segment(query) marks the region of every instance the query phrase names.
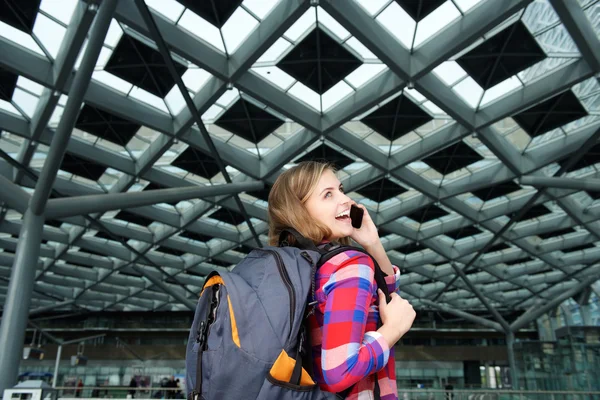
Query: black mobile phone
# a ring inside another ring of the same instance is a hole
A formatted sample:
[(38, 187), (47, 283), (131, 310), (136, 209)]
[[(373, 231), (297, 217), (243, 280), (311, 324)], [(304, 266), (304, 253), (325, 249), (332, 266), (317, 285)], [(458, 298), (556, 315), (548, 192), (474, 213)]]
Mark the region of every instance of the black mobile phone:
[(351, 205), (350, 212), (351, 223), (352, 225), (355, 229), (359, 229), (361, 227), (363, 218), (364, 210), (354, 205)]

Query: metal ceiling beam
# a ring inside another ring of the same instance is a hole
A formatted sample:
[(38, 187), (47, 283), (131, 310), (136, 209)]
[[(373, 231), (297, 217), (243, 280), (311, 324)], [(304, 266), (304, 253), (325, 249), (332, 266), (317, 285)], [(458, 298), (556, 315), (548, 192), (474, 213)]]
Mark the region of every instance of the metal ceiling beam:
[(537, 187), (544, 187), (561, 188), (595, 192), (600, 191), (600, 179), (572, 178), (550, 177), (531, 175), (524, 175), (519, 180), (520, 185), (527, 185)]
[[(110, 13), (99, 13), (91, 30), (86, 50), (74, 79), (72, 87), (59, 124), (54, 134), (51, 145), (30, 203), (31, 212), (36, 215), (42, 215), (55, 179), (63, 158), (86, 92), (106, 34), (107, 28), (103, 29), (100, 16), (111, 19), (114, 8), (109, 8), (117, 4), (109, 1), (107, 6)], [(98, 7), (94, 3), (88, 7)], [(100, 25), (100, 29), (95, 28)]]
[(357, 2), (341, 2), (333, 0), (324, 0), (320, 2), (320, 6), (353, 35), (364, 45), (372, 51), (376, 49), (375, 55), (383, 62), (401, 79), (407, 83), (411, 78), (410, 71), (411, 53), (389, 34), (387, 30), (364, 11)]
[[(172, 77), (175, 81), (185, 101), (189, 111), (192, 113), (193, 118), (201, 132), (202, 136), (211, 150), (211, 154), (219, 168), (227, 183), (232, 183), (231, 178), (206, 128), (182, 79), (178, 74), (168, 48), (158, 28), (155, 20), (143, 0), (135, 0), (135, 3), (145, 23), (151, 34), (150, 36), (155, 41), (169, 71)], [(238, 195), (234, 194), (237, 205), (255, 239), (257, 246), (262, 247), (262, 244)]]
[(87, 47), (82, 58), (81, 64), (75, 77), (73, 87), (41, 173), (41, 178), (37, 184), (24, 218), (24, 223), (11, 275), (6, 302), (0, 328), (0, 362), (0, 392), (14, 384), (17, 377), (21, 347), (23, 342), (35, 276), (35, 271), (33, 267), (37, 264), (44, 221), (43, 213), (77, 116), (111, 21), (117, 0), (104, 0), (99, 8), (96, 4), (88, 4), (92, 11), (98, 10), (94, 23), (91, 29)]
[[(521, 219), (530, 208), (534, 205), (536, 200), (544, 194), (544, 188), (543, 188), (533, 195), (523, 208), (520, 209), (499, 231), (495, 233), (493, 238), (481, 249), (475, 254), (471, 260), (467, 263), (463, 269), (463, 271), (468, 271), (472, 264), (478, 260), (481, 255), (491, 248), (498, 239), (517, 221)], [(555, 174), (555, 176), (560, 176), (571, 168), (585, 155), (586, 151), (594, 146), (600, 136), (600, 128), (593, 134), (589, 137), (581, 147), (581, 151), (575, 153), (568, 158), (568, 159)], [(457, 278), (455, 278), (447, 285), (445, 289), (438, 293), (435, 300), (448, 289)]]
[[(46, 128), (55, 109), (67, 81), (70, 76), (95, 15), (85, 2), (78, 1), (58, 51), (56, 59), (53, 64), (54, 81), (52, 87), (44, 88), (30, 124), (31, 128), (31, 141), (26, 141), (22, 144), (16, 160), (28, 166), (37, 148), (35, 143)], [(22, 171), (16, 171), (15, 181), (18, 185), (23, 178)]]
[(24, 190), (19, 186), (14, 183), (3, 176), (0, 175), (0, 201), (5, 202), (7, 206), (18, 211), (23, 214), (27, 210), (27, 206), (30, 199), (30, 195)]
[(508, 323), (500, 314), (490, 303), (477, 287), (466, 275), (460, 267), (459, 267), (452, 262), (450, 264), (456, 273), (457, 273), (467, 286), (475, 295), (488, 310), (503, 328), (505, 332), (510, 332), (510, 327)]
[(502, 97), (477, 111), (471, 118), (473, 118), (473, 127), (478, 130), (491, 125), (498, 121), (511, 116), (536, 104), (544, 100), (567, 90), (578, 83), (594, 76), (595, 71), (582, 59), (576, 59), (571, 62), (567, 63), (547, 74), (541, 79), (528, 83), (521, 89)]
[(149, 273), (142, 268), (135, 266), (131, 267), (137, 272), (141, 274), (156, 286), (166, 293), (170, 295), (184, 305), (190, 310), (195, 311), (196, 307), (196, 303), (192, 301), (179, 292), (174, 290), (170, 287), (161, 279), (156, 278), (155, 276)]
[(324, 113), (321, 119), (321, 133), (326, 135), (331, 131), (341, 126), (345, 123), (367, 111), (386, 99), (397, 93), (405, 87), (407, 82), (391, 71), (388, 70), (375, 77), (351, 95), (345, 98), (338, 103), (331, 109)]
[(526, 7), (533, 0), (506, 0), (502, 1), (486, 0), (467, 12), (457, 21), (437, 32), (434, 37), (415, 49), (410, 60), (410, 71), (412, 80), (416, 81), (431, 71), (438, 65), (445, 61), (450, 59), (463, 49), (466, 48), (479, 38), (520, 10)]
[(282, 144), (265, 155), (260, 162), (260, 177), (261, 179), (274, 182), (273, 178), (275, 174), (281, 171), (283, 166), (309, 148), (314, 143), (318, 140), (319, 136), (315, 133), (305, 128), (303, 128), (291, 137), (287, 138)]
[(51, 219), (101, 212), (138, 207), (162, 203), (176, 202), (198, 198), (213, 196), (236, 194), (244, 191), (261, 190), (264, 186), (263, 182), (252, 181), (254, 182), (237, 183), (209, 186), (193, 186), (181, 188), (151, 190), (140, 192), (119, 193), (85, 196), (70, 197), (50, 200), (47, 205), (46, 218)]
[[(407, 82), (405, 78), (408, 74), (413, 82), (421, 78), (438, 66), (444, 60), (439, 56), (447, 53), (453, 55), (466, 48), (481, 38), (481, 30), (488, 26), (492, 26), (510, 16), (511, 11), (527, 4), (531, 0), (497, 2), (489, 0), (485, 3), (480, 5), (438, 33), (410, 55), (410, 66), (406, 70), (406, 63), (399, 64), (402, 70), (398, 76), (392, 71), (386, 72), (361, 88), (353, 95), (339, 103), (335, 108), (327, 112), (323, 117), (323, 125), (322, 132), (327, 133), (403, 89)], [(368, 43), (378, 44), (378, 40), (370, 33), (372, 28), (378, 31), (382, 28), (371, 19), (365, 19), (363, 11), (356, 7), (349, 11), (344, 8), (353, 5), (344, 3), (343, 8), (333, 0), (328, 0), (323, 6), (326, 10), (336, 17), (348, 22), (355, 17), (369, 23), (369, 28), (364, 30), (360, 37), (368, 37)], [(407, 55), (407, 51), (399, 44), (393, 45), (393, 39), (386, 39), (387, 46), (394, 46), (399, 54)], [(379, 58), (384, 60), (379, 53), (375, 51)], [(370, 96), (363, 95), (361, 92), (370, 94)], [(350, 25), (347, 29), (352, 30)]]
[(29, 312), (29, 317), (32, 317), (36, 315), (55, 310), (56, 309), (61, 307), (70, 305), (75, 303), (75, 301), (71, 300), (61, 302), (45, 306), (34, 309)]
[[(224, 93), (229, 82), (233, 82), (251, 66), (283, 33), (308, 7), (308, 1), (296, 1), (292, 3), (280, 2), (250, 35), (245, 42), (231, 57), (228, 62), (229, 68), (229, 76), (227, 80), (223, 80), (213, 77), (200, 91), (193, 100), (198, 112), (202, 114)], [(259, 176), (258, 168), (251, 168), (254, 166), (258, 167), (259, 159), (239, 149), (223, 144), (219, 149), (219, 154), (231, 165), (243, 166), (243, 170), (251, 176), (255, 178)], [(184, 108), (175, 119), (175, 137), (190, 138), (202, 139), (202, 135), (193, 127), (194, 121), (193, 115), (188, 108)], [(171, 140), (164, 144), (153, 145), (144, 155), (149, 157), (143, 161), (141, 170), (152, 167), (154, 163), (170, 146)], [(147, 29), (140, 15), (136, 20), (136, 26), (144, 33)], [(161, 17), (153, 13), (160, 31), (164, 33)], [(209, 150), (207, 144), (203, 142), (195, 145)], [(172, 42), (165, 38), (168, 44), (172, 47), (179, 41)], [(139, 16), (139, 11), (134, 7), (130, 11)], [(236, 160), (239, 164), (231, 163)], [(214, 146), (219, 146), (219, 141)]]
[[(468, 127), (475, 127), (476, 113), (468, 108), (457, 96), (452, 90), (443, 85), (440, 80), (430, 73), (414, 84), (418, 90), (425, 94), (458, 121), (462, 124)], [(385, 61), (387, 44), (389, 46), (392, 41), (389, 33), (383, 31), (374, 21), (364, 18), (365, 13), (358, 9), (348, 11), (344, 5), (343, 10), (340, 6), (336, 11), (336, 18), (338, 17), (338, 13), (343, 15), (350, 16), (345, 27), (358, 37), (361, 34), (360, 29), (367, 31), (376, 30), (382, 30), (383, 39), (380, 40), (379, 35), (374, 35), (370, 38), (373, 43), (367, 43), (367, 46), (379, 57)], [(408, 74), (400, 62), (389, 66), (393, 71), (404, 79)], [(356, 18), (362, 18), (364, 19), (361, 26), (348, 23), (348, 21), (356, 22)], [(439, 198), (438, 190), (434, 190), (429, 193), (425, 192), (428, 195), (432, 195), (433, 199)], [(513, 102), (509, 105), (512, 109), (523, 104)], [(418, 184), (414, 186), (421, 190), (424, 187)], [(332, 2), (328, 3), (331, 7), (335, 7)], [(359, 38), (368, 36), (366, 33)], [(513, 170), (513, 172), (518, 172), (518, 170)], [(398, 176), (397, 177), (402, 180), (402, 177)]]
[(510, 328), (512, 332), (516, 332), (523, 327), (532, 322), (550, 310), (556, 307), (566, 300), (597, 281), (600, 277), (599, 273), (584, 280), (547, 303), (543, 305), (536, 304), (529, 309), (521, 316), (511, 324)]
[[(35, 184), (38, 180), (38, 178), (34, 172), (14, 160), (2, 152), (0, 152), (5, 159), (17, 168), (23, 170), (27, 175)], [(155, 268), (164, 273), (164, 272), (157, 264), (144, 254), (141, 253), (125, 242), (121, 241), (121, 244), (127, 249), (146, 261)], [(93, 219), (93, 217), (86, 217), (86, 220), (93, 226), (113, 237), (111, 231), (106, 229), (101, 223)], [(121, 253), (121, 257), (127, 260), (131, 259), (130, 255), (125, 253), (122, 248), (113, 248), (109, 255), (115, 255)], [(86, 228), (76, 228), (80, 231), (71, 235), (70, 240), (76, 241), (80, 240), (81, 235), (85, 232)], [(53, 266), (55, 261), (63, 255), (61, 254), (56, 254), (54, 259), (46, 266), (42, 272), (36, 279), (40, 279), (45, 271)], [(94, 247), (93, 243), (86, 243), (87, 248), (92, 247), (92, 250), (102, 253), (105, 251), (104, 247), (99, 245)], [(87, 287), (74, 298), (76, 301), (80, 296), (84, 295), (87, 290), (93, 287), (100, 282), (100, 280), (95, 283)], [(73, 293), (63, 293), (58, 290), (59, 296), (72, 298)], [(66, 252), (69, 247), (65, 245), (62, 250), (62, 253)], [(184, 290), (188, 291), (184, 284), (180, 284)], [(176, 277), (172, 277), (176, 282), (178, 281)], [(52, 292), (54, 290), (49, 288), (48, 291)], [(54, 191), (57, 195), (61, 195), (55, 191)], [(116, 241), (120, 241), (118, 237)]]
[[(462, 222), (458, 220), (452, 220), (452, 223), (457, 225), (458, 226), (462, 224), (467, 224), (469, 223), (469, 219), (472, 214), (466, 213), (469, 218), (467, 218), (463, 221)], [(194, 41), (190, 40), (189, 41), (186, 35), (187, 44), (189, 45), (193, 45), (195, 44)], [(465, 18), (473, 12), (479, 9), (480, 8), (476, 8), (467, 13), (463, 19)], [(443, 196), (446, 192), (445, 188), (441, 188), (443, 189), (438, 192)], [(259, 79), (255, 79), (256, 87), (259, 87), (258, 82), (262, 81)], [(180, 39), (184, 37), (184, 36), (178, 37), (180, 36), (173, 36), (173, 39)], [(285, 162), (284, 155), (284, 153), (280, 154), (282, 155), (281, 161), (284, 162)], [(231, 208), (231, 202), (227, 202), (226, 206), (229, 208)], [(125, 177), (124, 176), (123, 181), (125, 181), (125, 179), (133, 179), (133, 177)], [(364, 89), (367, 87), (365, 85), (365, 88), (360, 88), (362, 89), (357, 92), (357, 95)], [(483, 181), (477, 181), (477, 185), (481, 185)], [(145, 211), (144, 210), (144, 215), (149, 216), (147, 215), (152, 215)], [(295, 114), (294, 113), (294, 111), (293, 110), (288, 113), (291, 115)], [(509, 235), (508, 236), (511, 241), (513, 238), (513, 236)], [(464, 210), (460, 210), (460, 209), (458, 211), (461, 215)], [(438, 41), (439, 37), (438, 39), (434, 40), (431, 41), (431, 43)], [(324, 116), (322, 120), (324, 122), (326, 118), (326, 116)], [(123, 185), (123, 187), (120, 186), (121, 189), (119, 190), (125, 190)], [(420, 231), (419, 233), (420, 237), (423, 232), (424, 231)], [(365, 99), (364, 100), (368, 102), (369, 100), (365, 96)], [(434, 233), (434, 230), (429, 230), (430, 233)], [(467, 247), (462, 247), (462, 250), (463, 248), (466, 252)], [(221, 247), (226, 250), (227, 246), (226, 246)], [(399, 152), (398, 155), (403, 154), (403, 152)], [(273, 98), (269, 101), (274, 102)], [(275, 154), (275, 152), (271, 153), (269, 155)], [(173, 230), (173, 232), (176, 232), (178, 230)], [(462, 256), (463, 252), (459, 252)], [(197, 131), (195, 136), (200, 136), (198, 135), (197, 135)], [(130, 3), (132, 7), (134, 5)], [(443, 31), (439, 33), (444, 33), (444, 31)], [(426, 43), (424, 46), (428, 44), (430, 43)], [(246, 169), (247, 168), (242, 169), (245, 171)], [(371, 161), (367, 159), (366, 161)], [(179, 32), (176, 34), (179, 35)], [(441, 257), (439, 256), (434, 256), (437, 257)], [(182, 41), (184, 40), (180, 40), (178, 41)], [(94, 90), (92, 87), (92, 91)], [(432, 135), (430, 136), (434, 136), (436, 135)], [(190, 212), (190, 216), (191, 218), (191, 214)], [(420, 189), (419, 187), (416, 188)], [(438, 35), (435, 36), (439, 36), (439, 34)], [(398, 81), (400, 81), (399, 78)], [(275, 102), (277, 102), (276, 99)], [(373, 100), (371, 100), (371, 101), (375, 101)], [(184, 220), (184, 218), (181, 219)], [(482, 23), (484, 22), (483, 20)], [(414, 58), (414, 53), (413, 56)], [(367, 103), (362, 103), (365, 104)], [(343, 114), (346, 115), (348, 114)], [(447, 225), (449, 224), (444, 224)]]
[(590, 298), (593, 291), (591, 287), (591, 286), (586, 288), (580, 293), (575, 300), (580, 306), (587, 305), (589, 304)]
[[(170, 117), (141, 102), (125, 96), (95, 81), (91, 81), (85, 96), (85, 102), (115, 115), (163, 133), (150, 147), (153, 151), (158, 142), (165, 141), (171, 143), (175, 135), (174, 122)], [(0, 65), (45, 86), (52, 86), (52, 65), (45, 59), (23, 49), (14, 43), (0, 39), (0, 53), (11, 54), (11, 57), (0, 58)], [(228, 164), (238, 169), (249, 169), (252, 177), (252, 164), (258, 166), (258, 159), (241, 150), (232, 148), (225, 143), (217, 142), (215, 145)], [(2, 122), (2, 128), (27, 138), (31, 140), (31, 128), (25, 119), (18, 118), (0, 111)], [(154, 151), (149, 154), (144, 154), (136, 164), (131, 163), (125, 171), (128, 175), (140, 175), (144, 178), (144, 174), (160, 156)], [(186, 132), (182, 131), (180, 140), (189, 144), (209, 154), (210, 150), (204, 142), (196, 129), (192, 128)], [(83, 151), (99, 153), (92, 144), (88, 144), (82, 141), (75, 140), (69, 143), (69, 151), (81, 156)], [(124, 165), (125, 157), (104, 152), (105, 161), (94, 159), (104, 165), (120, 167)], [(38, 142), (48, 145), (53, 135), (52, 131), (46, 129)], [(69, 80), (65, 86), (64, 91), (69, 94), (73, 81)], [(105, 159), (110, 155), (112, 159), (124, 160), (116, 165)], [(198, 96), (204, 99), (204, 90), (210, 88), (206, 86), (201, 89)], [(211, 97), (206, 100), (206, 107), (210, 106)], [(253, 177), (258, 178), (257, 174)]]
[(600, 41), (597, 34), (591, 24), (579, 2), (560, 0), (549, 0), (552, 6), (560, 18), (565, 27), (568, 32), (586, 61), (594, 71), (600, 72)]
[(275, 86), (267, 82), (259, 76), (251, 73), (248, 73), (241, 76), (236, 82), (235, 86), (250, 96), (290, 119), (317, 133), (322, 132), (322, 118), (319, 112), (284, 92)]
[(498, 323), (489, 320), (454, 308), (449, 307), (445, 305), (434, 302), (427, 299), (418, 299), (422, 304), (436, 309), (456, 316), (472, 322), (476, 324), (490, 328), (496, 331), (504, 333), (505, 331), (502, 326)]

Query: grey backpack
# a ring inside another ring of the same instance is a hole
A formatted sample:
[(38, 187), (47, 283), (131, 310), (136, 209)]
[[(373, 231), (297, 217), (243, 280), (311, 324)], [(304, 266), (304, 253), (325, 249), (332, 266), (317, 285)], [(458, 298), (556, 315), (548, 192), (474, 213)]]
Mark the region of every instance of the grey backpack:
[[(314, 277), (317, 268), (333, 256), (351, 248), (344, 246), (329, 244), (323, 247), (317, 247), (294, 231), (290, 230), (282, 233), (282, 238), (293, 235), (296, 240), (295, 247), (268, 247), (254, 250), (230, 272), (213, 272), (207, 276), (198, 302), (186, 349), (186, 387), (188, 400), (268, 399), (293, 400), (323, 400), (344, 398), (348, 391), (338, 394), (321, 391), (312, 376), (312, 355), (304, 323), (307, 312), (314, 304)], [(387, 296), (387, 288), (381, 271), (376, 266), (376, 277), (378, 285)]]

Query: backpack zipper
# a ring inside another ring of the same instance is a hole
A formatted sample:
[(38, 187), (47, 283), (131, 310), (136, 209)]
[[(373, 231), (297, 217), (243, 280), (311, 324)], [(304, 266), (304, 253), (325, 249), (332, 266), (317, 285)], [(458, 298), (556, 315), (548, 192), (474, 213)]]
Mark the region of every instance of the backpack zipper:
[(220, 284), (217, 284), (212, 287), (212, 292), (211, 305), (209, 310), (209, 314), (207, 319), (206, 330), (205, 338), (206, 338), (204, 345), (204, 350), (207, 350), (208, 339), (210, 332), (212, 326), (216, 320), (216, 315), (217, 311), (220, 301), (219, 295), (220, 291)]
[(292, 331), (293, 327), (293, 323), (295, 316), (295, 308), (296, 304), (295, 299), (295, 295), (293, 289), (292, 283), (280, 255), (275, 251), (272, 250), (256, 249), (273, 254), (280, 274), (285, 285), (288, 291), (289, 296), (290, 300), (290, 331), (289, 335), (291, 336)]

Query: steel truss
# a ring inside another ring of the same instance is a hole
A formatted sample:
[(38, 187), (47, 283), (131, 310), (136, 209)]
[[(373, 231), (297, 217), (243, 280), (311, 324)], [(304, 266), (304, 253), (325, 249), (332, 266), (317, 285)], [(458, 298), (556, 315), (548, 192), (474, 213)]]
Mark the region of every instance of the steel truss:
[[(593, 171), (575, 181), (564, 179), (565, 166), (552, 178), (541, 169), (568, 156), (572, 166), (598, 139), (600, 123), (592, 123), (565, 137), (521, 152), (493, 129), (492, 125), (600, 73), (600, 40), (578, 3), (549, 0), (582, 56), (481, 109), (470, 108), (432, 72), (441, 63), (475, 43), (487, 32), (530, 4), (531, 0), (486, 0), (411, 53), (354, 1), (322, 0), (319, 5), (390, 68), (324, 114), (318, 112), (254, 75), (249, 68), (312, 4), (307, 0), (281, 0), (232, 56), (226, 56), (148, 8), (143, 1), (103, 0), (98, 8), (95, 2), (79, 2), (56, 60), (52, 62), (0, 37), (1, 66), (45, 86), (31, 121), (0, 110), (0, 128), (25, 139), (16, 157), (2, 152), (0, 163), (0, 232), (19, 235), (19, 241), (0, 237), (0, 247), (16, 254), (0, 253), (0, 273), (11, 282), (1, 291), (5, 300), (0, 336), (0, 354), (0, 391), (14, 382), (28, 314), (77, 308), (93, 310), (153, 310), (193, 308), (193, 299), (214, 259), (233, 265), (242, 257), (231, 250), (241, 245), (265, 245), (266, 209), (238, 195), (242, 191), (273, 183), (282, 167), (322, 139), (367, 162), (370, 166), (344, 179), (346, 191), (354, 191), (384, 177), (391, 177), (420, 192), (400, 205), (371, 213), (378, 226), (398, 235), (384, 242), (393, 262), (405, 269), (401, 290), (418, 307), (439, 309), (506, 333), (511, 352), (515, 332), (591, 285), (600, 277), (600, 248), (556, 256), (558, 250), (595, 243), (600, 239), (600, 206), (576, 201), (570, 196), (582, 190), (597, 190), (600, 175)], [(172, 62), (169, 50), (213, 74), (210, 79), (192, 99), (179, 78), (178, 83), (188, 106), (173, 118), (90, 79), (91, 74), (112, 17), (129, 29), (153, 40), (169, 66)], [(413, 86), (456, 121), (387, 157), (343, 129), (343, 125), (408, 86)], [(301, 131), (262, 158), (211, 138), (200, 116), (231, 86), (302, 126)], [(71, 135), (82, 101), (162, 133), (137, 160), (100, 149)], [(474, 133), (500, 160), (495, 164), (445, 184), (436, 185), (407, 166)], [(154, 165), (177, 140), (215, 158), (229, 187), (192, 188), (189, 182)], [(56, 176), (65, 151), (124, 173), (108, 194)], [(538, 187), (517, 198), (478, 211), (458, 198), (461, 194), (513, 180)], [(434, 203), (456, 213), (453, 219), (418, 230), (397, 220), (403, 216)], [(162, 224), (153, 234), (100, 218), (105, 211), (122, 208)], [(199, 219), (217, 206), (243, 214), (248, 230), (225, 230)], [(530, 208), (552, 201), (564, 212), (530, 223), (513, 223)], [(478, 226), (487, 232), (469, 241), (450, 243), (440, 235), (468, 226)], [(151, 205), (158, 201), (179, 200), (203, 197), (195, 206), (180, 215)], [(577, 226), (586, 228), (561, 240), (535, 244), (529, 236)], [(124, 193), (142, 178), (173, 189), (148, 193)], [(56, 132), (47, 127), (62, 92), (70, 96)], [(28, 167), (39, 144), (50, 146), (48, 157), (40, 173)], [(210, 245), (182, 240), (177, 236), (183, 229), (222, 240)], [(393, 249), (416, 242), (430, 250), (404, 257)], [(517, 321), (506, 321), (497, 308), (526, 309)], [(54, 217), (73, 224), (66, 232), (43, 224)], [(510, 252), (484, 254), (499, 241), (513, 244)], [(114, 238), (111, 242), (83, 236), (91, 228)], [(495, 321), (480, 318), (465, 311), (483, 308), (492, 313)], [(154, 253), (160, 245), (186, 254), (181, 257)], [(87, 35), (88, 43), (77, 74), (72, 70)], [(22, 221), (4, 218), (9, 208), (25, 215)], [(506, 263), (528, 256), (534, 260), (509, 267)], [(242, 172), (231, 179), (224, 166), (230, 166)], [(509, 222), (497, 217), (517, 213)], [(40, 245), (42, 240), (57, 242), (57, 246)], [(68, 252), (75, 245), (82, 251)]]

